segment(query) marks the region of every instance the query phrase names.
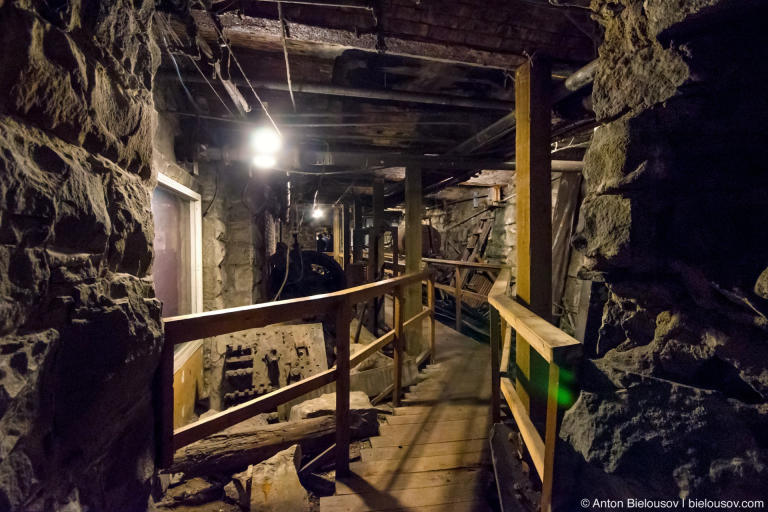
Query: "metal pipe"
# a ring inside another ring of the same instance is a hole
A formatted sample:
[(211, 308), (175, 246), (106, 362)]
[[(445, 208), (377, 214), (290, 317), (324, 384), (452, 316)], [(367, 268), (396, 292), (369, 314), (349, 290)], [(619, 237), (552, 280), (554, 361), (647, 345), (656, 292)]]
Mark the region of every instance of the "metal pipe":
[[(513, 102), (498, 100), (484, 100), (427, 93), (415, 93), (402, 91), (366, 89), (321, 84), (294, 83), (293, 88), (294, 93), (314, 94), (372, 99), (372, 100), (395, 101), (438, 105), (454, 107), (510, 111), (513, 107)], [(254, 88), (271, 90), (288, 91), (288, 83), (267, 81), (250, 81)], [(192, 75), (183, 75), (184, 82), (201, 83), (202, 78)], [(177, 77), (163, 73), (158, 75), (160, 79), (177, 81)], [(239, 86), (247, 87), (245, 80), (232, 78), (232, 82)]]
[[(284, 130), (292, 128), (325, 128), (348, 127), (372, 127), (401, 126), (404, 124), (438, 126), (444, 126), (467, 125), (471, 123), (464, 121), (421, 121), (416, 120), (412, 121), (366, 122), (330, 123), (284, 123), (280, 125)], [(170, 111), (160, 111), (165, 113), (187, 117), (223, 122), (256, 128), (262, 125), (258, 122), (232, 118), (184, 112)], [(280, 116), (272, 116), (278, 118)]]
[(552, 97), (553, 103), (557, 103), (565, 98), (590, 84), (594, 81), (595, 76), (598, 66), (598, 59), (595, 59), (573, 73), (556, 87)]

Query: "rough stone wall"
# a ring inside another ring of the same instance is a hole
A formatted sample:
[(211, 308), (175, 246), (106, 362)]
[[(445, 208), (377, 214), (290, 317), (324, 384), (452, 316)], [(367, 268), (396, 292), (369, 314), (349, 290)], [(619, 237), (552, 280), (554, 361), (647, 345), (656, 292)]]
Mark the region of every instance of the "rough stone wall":
[[(202, 224), (203, 248), (203, 306), (205, 311), (249, 305), (263, 300), (261, 288), (263, 267), (265, 263), (265, 213), (256, 206), (260, 202), (252, 197), (263, 192), (258, 184), (250, 183), (246, 188), (246, 183), (250, 178), (244, 169), (217, 163), (203, 163), (199, 165), (199, 180), (201, 187), (202, 208), (204, 215)], [(208, 397), (210, 407), (220, 411), (223, 407), (221, 388), (223, 373), (223, 351), (230, 336), (206, 339), (204, 345), (205, 393)]]
[(610, 293), (596, 347), (587, 347), (597, 355), (584, 363), (581, 376), (582, 392), (563, 420), (561, 435), (566, 447), (560, 461), (572, 461), (573, 467), (561, 467), (561, 483), (574, 476), (572, 498), (633, 497), (764, 498), (768, 483), (768, 321), (764, 279), (768, 256), (768, 207), (766, 163), (768, 108), (765, 85), (768, 74), (768, 39), (762, 22), (768, 18), (765, 3), (744, 1), (692, 0), (594, 0), (593, 5), (606, 32), (593, 94), (594, 109), (604, 125), (598, 129), (586, 159), (587, 196), (581, 210), (586, 220), (578, 245), (587, 255), (587, 271), (607, 282)]
[(0, 288), (0, 510), (145, 510), (154, 463), (152, 384), (161, 346), (160, 303), (154, 299), (150, 278), (153, 232), (150, 206), (152, 142), (154, 119), (151, 86), (159, 56), (151, 35), (153, 1), (112, 1), (31, 2), (18, 0), (0, 3)]
[(233, 171), (229, 180), (225, 181), (223, 192), (227, 198), (226, 234), (226, 253), (222, 263), (224, 272), (222, 293), (226, 307), (232, 307), (252, 304), (261, 297), (260, 286), (262, 269), (265, 261), (264, 256), (263, 213), (255, 209), (248, 193), (250, 186), (246, 184), (250, 177), (239, 169)]

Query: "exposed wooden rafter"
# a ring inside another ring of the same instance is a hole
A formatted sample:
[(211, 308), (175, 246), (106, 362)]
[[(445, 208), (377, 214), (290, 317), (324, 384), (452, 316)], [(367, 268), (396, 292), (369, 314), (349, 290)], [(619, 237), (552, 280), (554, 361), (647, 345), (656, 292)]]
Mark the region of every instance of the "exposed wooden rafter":
[[(496, 68), (507, 70), (516, 67), (526, 60), (524, 56), (500, 51), (483, 50), (460, 44), (450, 45), (384, 35), (380, 37), (373, 33), (357, 33), (353, 31), (335, 28), (327, 28), (288, 21), (287, 26), (290, 37), (287, 43), (291, 53), (340, 53), (351, 48), (378, 52), (383, 42), (388, 54), (458, 64)], [(230, 39), (233, 46), (255, 50), (270, 50), (277, 51), (282, 48), (281, 27), (278, 20), (225, 13), (219, 17), (226, 36)], [(209, 15), (203, 11), (193, 10), (192, 14), (202, 37), (208, 40), (216, 40), (217, 34)]]

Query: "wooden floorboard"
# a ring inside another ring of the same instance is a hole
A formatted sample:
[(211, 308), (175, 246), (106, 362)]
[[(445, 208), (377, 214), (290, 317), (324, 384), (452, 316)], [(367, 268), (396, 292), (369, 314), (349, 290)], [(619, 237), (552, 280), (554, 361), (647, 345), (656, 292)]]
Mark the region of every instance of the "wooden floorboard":
[(379, 436), (370, 439), (371, 447), (361, 449), (361, 460), (350, 464), (351, 476), (336, 481), (336, 495), (320, 498), (320, 512), (403, 512), (408, 511), (431, 512), (486, 512), (492, 510), (486, 497), (495, 494), (488, 437), (490, 426), (490, 360), (488, 347), (467, 338), (438, 323), (438, 363), (429, 366), (420, 373), (417, 384), (408, 389), (400, 407), (394, 408), (393, 414), (382, 419)]
[(350, 476), (336, 481), (336, 495), (357, 494), (363, 492), (382, 491), (450, 485), (462, 485), (477, 481), (485, 481), (490, 482), (493, 477), (489, 468), (482, 467), (459, 468), (412, 473), (383, 473), (359, 476), (353, 472)]
[(458, 414), (461, 413), (471, 415), (473, 416), (479, 414), (489, 414), (489, 409), (488, 405), (479, 405), (475, 406), (457, 405), (449, 403), (446, 403), (441, 405), (432, 407), (428, 406), (419, 406), (397, 407), (394, 410), (394, 416), (417, 415), (424, 415), (432, 413), (432, 411), (451, 412)]
[(488, 441), (484, 439), (460, 440), (459, 441), (413, 445), (404, 445), (374, 448), (366, 448), (360, 450), (362, 461), (367, 462), (381, 460), (401, 459), (405, 457), (420, 457), (442, 455), (483, 451), (488, 449)]
[(326, 497), (324, 510), (331, 512), (347, 512), (395, 510), (405, 508), (421, 509), (422, 507), (471, 501), (484, 492), (481, 482), (472, 482), (468, 484), (436, 486), (423, 488), (395, 490), (384, 492), (373, 491), (364, 493)]
[(426, 421), (421, 423), (403, 424), (399, 425), (395, 424), (384, 424), (380, 425), (380, 436), (386, 436), (395, 437), (399, 436), (404, 438), (414, 436), (418, 434), (436, 431), (447, 431), (458, 430), (463, 432), (480, 431), (487, 436), (490, 425), (490, 417), (488, 416), (474, 418), (439, 421)]
[(462, 412), (454, 412), (449, 409), (435, 410), (432, 412), (425, 414), (393, 415), (386, 418), (386, 425), (400, 425), (415, 424), (429, 422), (450, 421), (471, 419), (479, 417), (490, 416), (489, 412), (485, 406), (483, 410)]
[(406, 473), (441, 470), (468, 467), (476, 467), (490, 464), (490, 453), (488, 449), (483, 451), (422, 457), (413, 457), (402, 460), (395, 459), (367, 462), (354, 462), (350, 464), (350, 468), (354, 468), (355, 473), (359, 475), (366, 475), (382, 473), (391, 473), (395, 472)]

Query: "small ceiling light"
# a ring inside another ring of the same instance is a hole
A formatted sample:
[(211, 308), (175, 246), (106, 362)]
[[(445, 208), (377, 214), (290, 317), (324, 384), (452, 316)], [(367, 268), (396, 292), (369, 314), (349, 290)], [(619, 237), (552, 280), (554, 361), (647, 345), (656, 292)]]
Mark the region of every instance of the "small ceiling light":
[(318, 207), (314, 207), (312, 213), (312, 217), (316, 219), (318, 219), (324, 217), (324, 211)]
[(282, 146), (282, 140), (280, 135), (275, 130), (265, 127), (257, 130), (253, 133), (251, 141), (253, 147), (258, 154), (274, 154), (278, 152)]
[(262, 169), (270, 169), (274, 167), (277, 163), (276, 156), (269, 154), (259, 154), (254, 157), (252, 162), (255, 167)]

